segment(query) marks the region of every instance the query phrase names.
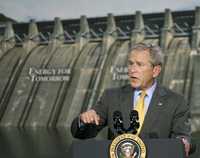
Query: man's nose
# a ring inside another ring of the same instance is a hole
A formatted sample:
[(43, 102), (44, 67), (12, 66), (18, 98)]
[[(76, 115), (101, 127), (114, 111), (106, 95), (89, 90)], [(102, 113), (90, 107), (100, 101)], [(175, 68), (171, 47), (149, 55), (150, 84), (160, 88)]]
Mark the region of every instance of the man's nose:
[(138, 68), (137, 64), (134, 64), (130, 66), (129, 69), (130, 72), (135, 72), (139, 69)]

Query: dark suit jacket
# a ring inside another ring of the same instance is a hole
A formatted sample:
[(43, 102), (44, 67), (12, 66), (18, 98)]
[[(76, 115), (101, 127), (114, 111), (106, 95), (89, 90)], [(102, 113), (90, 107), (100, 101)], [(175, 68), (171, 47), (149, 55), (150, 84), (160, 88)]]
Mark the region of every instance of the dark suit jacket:
[[(183, 136), (190, 140), (190, 124), (189, 120), (190, 114), (190, 108), (189, 106), (181, 95), (177, 94), (166, 88), (162, 87), (158, 84), (155, 90), (152, 98), (147, 112), (145, 118), (140, 134), (140, 138), (147, 138), (151, 137), (151, 134), (156, 134), (156, 137), (161, 138), (170, 138), (181, 137)], [(129, 85), (123, 87), (105, 90), (101, 98), (96, 105), (92, 107), (100, 116), (104, 120), (101, 126), (90, 125), (86, 125), (80, 128), (79, 129), (78, 122), (78, 117), (73, 122), (71, 128), (72, 135), (77, 138), (81, 139), (95, 137), (97, 134), (103, 127), (108, 126), (109, 131), (108, 134), (108, 139), (113, 139), (116, 135), (113, 125), (113, 112), (117, 110), (122, 112), (124, 127), (127, 128), (130, 126), (130, 113), (133, 107), (133, 93), (134, 89)]]

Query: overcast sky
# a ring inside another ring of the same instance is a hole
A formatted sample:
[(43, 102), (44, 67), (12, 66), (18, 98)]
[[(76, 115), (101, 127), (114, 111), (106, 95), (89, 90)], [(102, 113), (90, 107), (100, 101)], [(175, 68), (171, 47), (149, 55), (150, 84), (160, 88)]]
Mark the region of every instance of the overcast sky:
[(182, 10), (194, 10), (196, 6), (200, 6), (200, 0), (0, 0), (0, 12), (18, 21), (23, 21), (27, 22), (31, 19), (36, 19), (36, 21), (47, 20), (52, 20), (56, 17), (60, 17), (62, 19), (67, 19), (80, 18), (81, 15), (85, 15), (88, 17), (92, 17), (105, 16), (109, 13), (113, 13), (115, 15), (134, 14), (136, 10), (140, 10), (144, 13), (163, 12), (165, 8), (169, 8), (173, 11)]

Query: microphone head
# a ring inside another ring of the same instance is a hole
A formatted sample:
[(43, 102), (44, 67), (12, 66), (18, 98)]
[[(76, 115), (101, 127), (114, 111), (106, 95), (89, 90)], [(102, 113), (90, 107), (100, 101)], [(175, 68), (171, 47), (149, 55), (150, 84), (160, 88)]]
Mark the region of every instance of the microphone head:
[(113, 116), (116, 116), (121, 115), (121, 112), (117, 110), (118, 111), (114, 111)]
[(124, 129), (123, 124), (122, 113), (119, 111), (115, 111), (113, 114), (113, 119), (114, 123), (113, 121), (113, 126), (116, 131), (118, 134), (122, 134)]
[(117, 119), (121, 119), (122, 121), (122, 113), (119, 111), (114, 111), (113, 116), (113, 120)]
[(139, 120), (138, 111), (134, 110), (132, 110), (130, 114), (130, 120)]
[(137, 133), (137, 129), (140, 127), (138, 113), (136, 110), (132, 110), (130, 114), (130, 124), (129, 131), (132, 131), (133, 134), (136, 134)]

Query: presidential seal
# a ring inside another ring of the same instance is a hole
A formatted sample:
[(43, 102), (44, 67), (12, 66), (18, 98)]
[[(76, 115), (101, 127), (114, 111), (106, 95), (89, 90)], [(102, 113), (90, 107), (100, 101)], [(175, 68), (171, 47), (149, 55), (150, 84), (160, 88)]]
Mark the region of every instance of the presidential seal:
[(136, 135), (130, 134), (124, 134), (120, 135), (113, 140), (110, 146), (110, 158), (145, 158), (146, 154), (146, 149), (145, 145), (141, 139)]

